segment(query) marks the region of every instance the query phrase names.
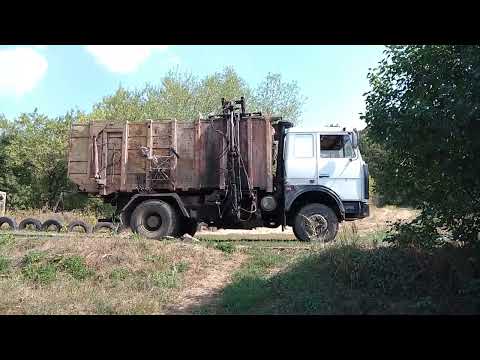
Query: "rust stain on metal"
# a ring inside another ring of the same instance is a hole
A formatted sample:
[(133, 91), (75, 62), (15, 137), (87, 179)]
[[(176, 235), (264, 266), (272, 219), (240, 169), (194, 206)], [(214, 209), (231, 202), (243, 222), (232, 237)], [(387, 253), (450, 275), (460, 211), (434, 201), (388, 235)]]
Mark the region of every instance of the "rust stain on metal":
[[(69, 143), (68, 173), (72, 181), (88, 192), (106, 195), (119, 191), (136, 191), (141, 184), (137, 182), (142, 178), (146, 180), (146, 185), (155, 190), (199, 190), (209, 188), (225, 188), (225, 178), (226, 156), (221, 156), (226, 146), (223, 134), (226, 128), (223, 119), (206, 120), (198, 119), (192, 122), (172, 120), (156, 121), (151, 120), (135, 123), (92, 122), (88, 124), (75, 124), (71, 127)], [(251, 185), (255, 188), (272, 191), (272, 131), (269, 119), (259, 116), (241, 119), (240, 142), (241, 154), (248, 173)], [(152, 179), (152, 156), (159, 158), (165, 166), (162, 171), (168, 176), (168, 181)], [(100, 179), (95, 179), (95, 145), (98, 153), (98, 167)], [(150, 158), (141, 152), (142, 146), (148, 149)]]

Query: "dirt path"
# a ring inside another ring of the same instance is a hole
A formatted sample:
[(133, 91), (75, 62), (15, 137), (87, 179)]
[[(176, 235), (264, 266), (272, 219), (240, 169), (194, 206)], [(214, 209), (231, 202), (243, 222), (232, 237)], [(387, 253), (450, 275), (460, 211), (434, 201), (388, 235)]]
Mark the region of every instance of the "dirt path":
[(247, 258), (247, 255), (240, 253), (235, 253), (228, 259), (216, 264), (208, 269), (205, 276), (197, 280), (188, 285), (176, 296), (175, 303), (168, 307), (167, 314), (191, 314), (191, 310), (195, 308), (199, 308), (206, 305), (210, 306), (214, 306), (219, 297), (221, 290), (231, 281), (231, 277)]

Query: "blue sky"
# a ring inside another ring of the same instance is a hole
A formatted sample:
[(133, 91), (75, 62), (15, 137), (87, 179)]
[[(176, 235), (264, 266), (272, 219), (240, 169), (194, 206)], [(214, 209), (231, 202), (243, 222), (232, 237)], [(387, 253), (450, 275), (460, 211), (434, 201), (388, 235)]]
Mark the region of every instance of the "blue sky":
[(364, 111), (364, 99), (362, 94), (368, 90), (368, 68), (375, 67), (382, 57), (383, 46), (269, 46), (225, 46), (221, 45), (203, 46), (72, 46), (0, 46), (0, 113), (12, 120), (22, 112), (31, 112), (37, 107), (39, 112), (52, 116), (64, 115), (70, 109), (90, 110), (93, 104), (106, 95), (112, 94), (120, 84), (128, 88), (142, 87), (147, 81), (156, 85), (167, 71), (178, 66), (181, 71), (189, 71), (200, 77), (219, 71), (226, 66), (232, 66), (249, 85), (256, 86), (268, 72), (280, 73), (286, 81), (296, 80), (307, 99), (301, 119), (301, 125), (310, 127), (333, 123), (362, 127), (357, 114)]

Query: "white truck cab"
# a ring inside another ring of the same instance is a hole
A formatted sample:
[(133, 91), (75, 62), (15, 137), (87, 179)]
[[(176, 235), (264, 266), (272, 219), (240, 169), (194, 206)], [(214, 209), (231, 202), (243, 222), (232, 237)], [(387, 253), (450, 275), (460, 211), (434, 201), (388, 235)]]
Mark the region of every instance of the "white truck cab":
[[(305, 238), (306, 234), (302, 235), (299, 226), (296, 222), (309, 217), (323, 217), (326, 222), (334, 221), (332, 213), (336, 216), (337, 224), (333, 224), (330, 230), (331, 234), (327, 236), (327, 240), (335, 237), (339, 221), (363, 218), (369, 215), (368, 197), (369, 199), (368, 166), (363, 160), (358, 147), (358, 132), (354, 129), (349, 129), (345, 127), (324, 127), (315, 129), (295, 128), (286, 129), (284, 158), (285, 168), (285, 208), (287, 212), (287, 222), (294, 227), (297, 237)], [(319, 211), (326, 207), (331, 211), (323, 211)], [(315, 211), (323, 213), (318, 215)]]

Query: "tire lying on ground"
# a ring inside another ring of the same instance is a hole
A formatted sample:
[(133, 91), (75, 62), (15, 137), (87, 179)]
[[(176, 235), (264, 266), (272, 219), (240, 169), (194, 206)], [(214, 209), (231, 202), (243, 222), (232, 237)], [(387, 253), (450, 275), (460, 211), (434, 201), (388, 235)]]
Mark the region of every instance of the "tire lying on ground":
[(21, 230), (25, 230), (28, 225), (32, 225), (34, 226), (36, 231), (38, 231), (42, 230), (42, 224), (38, 219), (32, 218), (26, 218), (20, 222), (18, 228)]
[(333, 240), (337, 233), (339, 225), (337, 216), (331, 208), (325, 205), (318, 203), (311, 203), (300, 209), (295, 218), (293, 229), (295, 235), (300, 241), (323, 242), (328, 242)]
[(70, 222), (67, 228), (69, 232), (74, 232), (75, 227), (79, 227), (83, 229), (85, 233), (91, 233), (92, 231), (92, 227), (88, 224), (84, 222), (79, 220), (75, 220), (75, 221)]
[(18, 228), (16, 221), (13, 218), (4, 216), (5, 217), (0, 217), (0, 229), (4, 224), (8, 224), (11, 230), (17, 230)]
[(61, 222), (55, 219), (49, 219), (42, 223), (42, 230), (44, 231), (48, 231), (49, 228), (53, 226), (54, 228), (55, 226), (55, 231), (60, 232), (63, 226)]
[(175, 209), (169, 204), (160, 200), (148, 200), (139, 204), (133, 212), (131, 216), (130, 224), (133, 231), (147, 238), (154, 239), (160, 239), (166, 236), (174, 236), (178, 230), (177, 228), (179, 219)]
[(112, 232), (116, 232), (116, 226), (113, 224), (109, 222), (99, 222), (94, 226), (93, 231), (94, 232), (99, 232), (103, 229), (109, 229), (111, 233)]

